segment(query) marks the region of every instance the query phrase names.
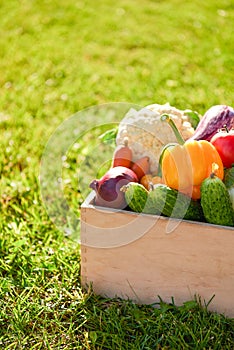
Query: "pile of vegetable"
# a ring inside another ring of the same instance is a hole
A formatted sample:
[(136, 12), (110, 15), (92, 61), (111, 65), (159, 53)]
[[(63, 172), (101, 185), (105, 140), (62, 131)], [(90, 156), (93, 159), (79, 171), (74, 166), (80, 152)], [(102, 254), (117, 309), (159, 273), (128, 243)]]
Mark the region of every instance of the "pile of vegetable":
[[(171, 106), (168, 103), (163, 105), (156, 104), (150, 105), (138, 111), (131, 109), (122, 120), (119, 125), (116, 140), (117, 145), (122, 145), (127, 136), (128, 140), (128, 144), (132, 151), (132, 160), (135, 161), (142, 157), (147, 156), (149, 157), (150, 169), (151, 172), (156, 172), (158, 164), (160, 153), (163, 146), (170, 142), (176, 142), (176, 138), (173, 132), (169, 126), (162, 123), (160, 118), (162, 114), (167, 113), (175, 123), (182, 136), (186, 139), (190, 138), (194, 133), (194, 127), (189, 118), (190, 110), (183, 111)], [(195, 117), (199, 120), (199, 114)]]
[(189, 110), (181, 111), (167, 104), (165, 105), (151, 105), (138, 112), (131, 110), (120, 123), (116, 139), (116, 147), (113, 157), (111, 167), (101, 179), (92, 181), (90, 187), (96, 192), (95, 205), (119, 209), (127, 209), (137, 212), (206, 222), (214, 224), (234, 227), (234, 110), (231, 106), (221, 105), (212, 106), (203, 116)]

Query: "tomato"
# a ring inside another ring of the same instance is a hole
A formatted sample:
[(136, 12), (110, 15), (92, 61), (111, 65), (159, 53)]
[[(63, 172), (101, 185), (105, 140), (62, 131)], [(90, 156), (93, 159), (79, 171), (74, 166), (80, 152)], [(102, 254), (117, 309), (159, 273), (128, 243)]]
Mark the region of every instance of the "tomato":
[(219, 154), (222, 160), (224, 167), (229, 168), (234, 164), (234, 128), (229, 131), (225, 129), (222, 129), (212, 137), (210, 141), (215, 147)]

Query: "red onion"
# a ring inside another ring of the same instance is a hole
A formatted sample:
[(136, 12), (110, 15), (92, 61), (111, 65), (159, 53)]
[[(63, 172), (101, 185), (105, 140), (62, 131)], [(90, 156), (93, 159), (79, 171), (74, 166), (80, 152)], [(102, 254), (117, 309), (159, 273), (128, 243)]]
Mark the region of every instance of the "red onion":
[(89, 186), (91, 188), (96, 192), (95, 204), (99, 206), (109, 207), (111, 208), (122, 209), (126, 207), (125, 194), (119, 189), (123, 186), (130, 182), (138, 182), (138, 179), (136, 175), (131, 169), (122, 166), (118, 166), (108, 170), (106, 174), (102, 178), (98, 180), (96, 179), (91, 182)]
[(195, 131), (195, 132), (190, 139), (191, 140), (205, 140), (210, 141), (213, 135), (217, 133), (219, 129), (223, 128), (225, 125), (228, 130), (231, 130), (234, 125), (234, 110), (232, 107), (225, 105), (215, 105), (210, 108), (207, 111), (201, 119)]

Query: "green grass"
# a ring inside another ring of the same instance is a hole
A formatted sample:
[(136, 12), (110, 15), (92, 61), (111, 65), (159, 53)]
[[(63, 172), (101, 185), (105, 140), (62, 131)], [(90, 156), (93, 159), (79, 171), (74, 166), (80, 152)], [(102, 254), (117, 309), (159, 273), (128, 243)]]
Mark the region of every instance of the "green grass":
[[(94, 2), (90, 0), (13, 0), (0, 2), (0, 197), (0, 349), (234, 349), (234, 320), (208, 311), (194, 300), (181, 307), (162, 303), (156, 308), (134, 305), (130, 301), (108, 300), (96, 296), (90, 291), (82, 291), (80, 284), (80, 257), (79, 244), (59, 230), (48, 215), (41, 197), (39, 178), (41, 158), (49, 138), (60, 124), (75, 113), (91, 106), (114, 102), (123, 102), (140, 105), (169, 102), (176, 107), (194, 109), (203, 114), (211, 105), (224, 103), (233, 106), (234, 51), (233, 34), (234, 6), (232, 0), (222, 0), (201, 2), (197, 0), (189, 2), (178, 0), (161, 1), (143, 0), (139, 3), (128, 0)], [(112, 151), (108, 147), (96, 158), (94, 153), (96, 136), (105, 130), (101, 127), (94, 131), (90, 130), (68, 153), (63, 175), (67, 180), (64, 192), (67, 199), (79, 218), (79, 207), (84, 197), (77, 190), (77, 173), (80, 163), (84, 165), (80, 180), (85, 194), (85, 185), (93, 175), (91, 165), (95, 162), (102, 168), (105, 157)], [(105, 115), (99, 114), (97, 118), (100, 125), (104, 122)]]

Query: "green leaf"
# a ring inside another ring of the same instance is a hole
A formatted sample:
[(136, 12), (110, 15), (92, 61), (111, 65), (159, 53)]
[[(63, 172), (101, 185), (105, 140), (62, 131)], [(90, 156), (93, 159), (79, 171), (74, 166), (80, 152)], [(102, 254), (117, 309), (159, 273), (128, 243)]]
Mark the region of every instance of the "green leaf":
[(202, 117), (198, 112), (187, 109), (184, 112), (187, 117), (188, 117), (189, 121), (194, 129), (196, 129), (196, 128)]
[(109, 130), (108, 130), (101, 135), (100, 134), (99, 138), (103, 143), (113, 143), (115, 140), (117, 135), (118, 129), (118, 127), (114, 127), (116, 128), (113, 128)]

